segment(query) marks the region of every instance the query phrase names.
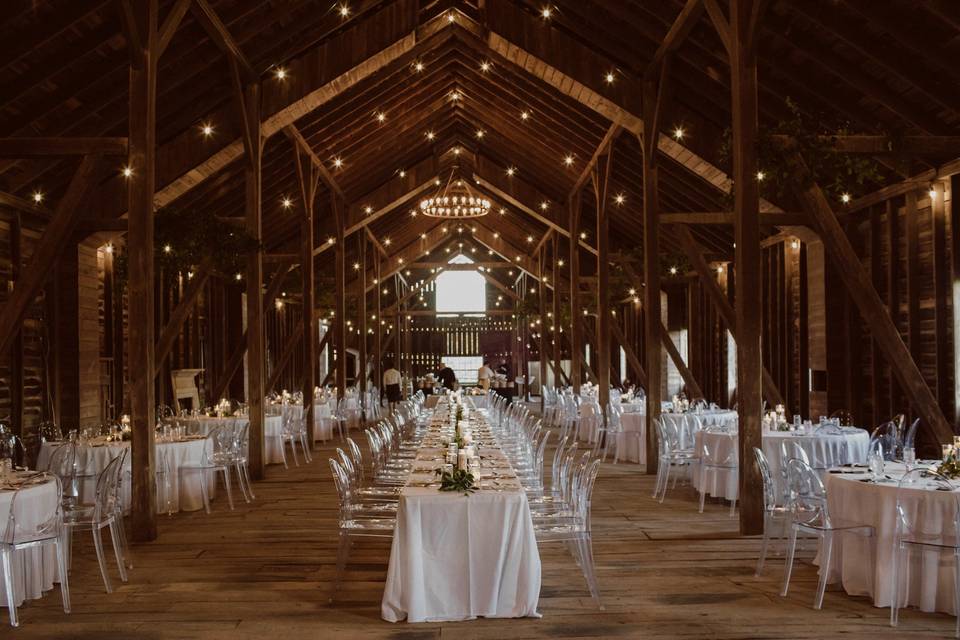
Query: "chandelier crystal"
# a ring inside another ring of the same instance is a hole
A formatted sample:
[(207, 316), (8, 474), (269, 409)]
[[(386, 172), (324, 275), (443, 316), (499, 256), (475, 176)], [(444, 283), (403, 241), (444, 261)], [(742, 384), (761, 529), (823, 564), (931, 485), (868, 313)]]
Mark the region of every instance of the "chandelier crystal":
[(475, 218), (484, 216), (488, 214), (491, 206), (491, 201), (475, 194), (470, 188), (466, 181), (460, 178), (454, 179), (452, 171), (451, 175), (446, 184), (432, 196), (421, 200), (419, 207), (422, 214), (431, 217), (453, 219)]

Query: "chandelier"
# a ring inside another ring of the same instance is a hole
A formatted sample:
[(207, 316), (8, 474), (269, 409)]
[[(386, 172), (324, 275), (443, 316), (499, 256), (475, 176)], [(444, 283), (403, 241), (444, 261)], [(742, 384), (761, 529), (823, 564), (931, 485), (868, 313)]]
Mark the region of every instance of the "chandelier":
[(432, 196), (421, 200), (419, 207), (422, 214), (430, 217), (454, 219), (473, 218), (487, 215), (491, 206), (490, 200), (478, 196), (470, 189), (466, 181), (460, 178), (454, 179), (452, 171), (450, 177), (445, 185)]

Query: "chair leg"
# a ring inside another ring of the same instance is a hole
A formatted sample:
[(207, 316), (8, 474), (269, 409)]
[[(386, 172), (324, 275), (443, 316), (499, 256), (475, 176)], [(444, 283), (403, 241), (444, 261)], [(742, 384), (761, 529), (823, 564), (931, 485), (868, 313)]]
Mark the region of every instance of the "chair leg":
[(55, 544), (57, 557), (60, 582), (60, 586), (64, 612), (71, 613), (71, 606), (69, 590), (69, 585), (68, 570), (66, 558), (65, 538), (62, 534), (61, 537), (57, 539)]
[(200, 486), (203, 504), (205, 513), (209, 515), (211, 513), (209, 501), (209, 496), (206, 484), (206, 469), (201, 468), (197, 470), (200, 475)]
[(955, 590), (954, 588), (956, 622), (955, 623), (955, 637), (960, 638), (960, 550), (954, 549), (954, 566)]
[(592, 549), (592, 540), (589, 538), (579, 540), (578, 543), (581, 549), (582, 562), (582, 566), (588, 585), (592, 597), (600, 610), (604, 610), (605, 608), (601, 600), (599, 589), (596, 577)]
[(818, 584), (818, 590), (816, 596), (814, 608), (818, 610), (822, 608), (825, 591), (831, 567), (833, 543), (833, 533), (829, 532), (824, 532), (822, 539), (823, 547), (823, 552), (821, 555), (820, 578)]
[(116, 518), (109, 525), (110, 534), (122, 582), (128, 582), (128, 577), (124, 560), (123, 547), (120, 541), (116, 524)]
[(765, 561), (770, 539), (770, 530), (772, 523), (771, 513), (767, 512), (764, 516), (764, 530), (762, 543), (759, 557), (755, 572), (755, 577), (760, 577)]
[(96, 552), (101, 573), (104, 583), (106, 591), (108, 594), (113, 592), (111, 581), (108, 572), (104, 555), (100, 530), (94, 526), (92, 529), (92, 533)]
[(699, 491), (699, 513), (703, 513), (705, 501), (706, 489), (706, 476), (707, 470), (705, 466), (701, 464), (701, 470), (699, 484), (700, 484)]
[(254, 493), (252, 489), (252, 485), (249, 473), (248, 463), (244, 462), (242, 465), (243, 472), (246, 482), (249, 494), (252, 499), (256, 499)]
[(342, 574), (345, 569), (350, 547), (349, 535), (345, 532), (341, 530), (339, 538), (338, 550), (333, 588), (329, 600), (331, 604), (334, 600), (335, 594), (337, 593)]
[(232, 492), (231, 481), (230, 475), (229, 466), (225, 466), (220, 468), (223, 473), (227, 496), (230, 510), (234, 510), (234, 504), (232, 496)]
[(12, 551), (3, 549), (0, 553), (2, 557), (2, 564), (6, 594), (9, 618), (11, 626), (15, 627), (19, 626), (16, 603), (16, 596), (13, 577), (12, 555)]
[(785, 561), (783, 582), (781, 592), (781, 596), (783, 597), (787, 596), (797, 542), (797, 528), (793, 525), (791, 528), (786, 561)]
[(299, 465), (296, 449), (296, 439), (294, 436), (290, 436), (288, 440), (287, 440), (290, 444), (291, 449), (296, 468), (300, 466)]
[[(894, 627), (898, 626), (898, 620), (900, 593), (900, 583), (899, 576), (901, 557), (901, 553), (904, 549), (902, 544), (894, 544), (893, 553), (893, 562), (891, 574), (891, 598), (890, 625)], [(955, 590), (956, 594), (960, 595), (960, 590)], [(960, 608), (956, 611), (960, 612)]]
[(132, 562), (130, 559), (129, 548), (126, 536), (122, 510), (115, 514), (114, 518), (117, 528), (117, 534), (121, 544), (122, 554), (125, 566), (128, 570), (133, 568)]
[(246, 485), (245, 478), (242, 470), (242, 466), (240, 462), (233, 463), (233, 465), (243, 497), (248, 504), (251, 500), (249, 494), (248, 488)]

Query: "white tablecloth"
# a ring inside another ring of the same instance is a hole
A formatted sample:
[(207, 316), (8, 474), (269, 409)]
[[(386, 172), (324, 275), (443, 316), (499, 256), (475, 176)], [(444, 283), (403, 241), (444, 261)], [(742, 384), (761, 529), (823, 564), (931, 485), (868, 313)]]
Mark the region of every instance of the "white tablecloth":
[[(468, 496), (457, 493), (441, 493), (436, 488), (408, 486), (402, 489), (381, 611), (384, 620), (418, 622), (471, 619), (478, 617), (513, 617), (536, 616), (540, 587), (540, 560), (526, 493), (516, 484), (516, 488), (482, 489)], [(421, 449), (414, 467), (441, 464), (432, 460), (443, 452), (439, 449)], [(492, 447), (486, 447), (484, 457), (487, 461), (496, 456)], [(429, 470), (424, 474), (410, 476), (431, 478), (433, 473)]]
[[(762, 437), (763, 450), (771, 469), (774, 481), (780, 488), (780, 446), (782, 442), (791, 441), (800, 445), (807, 454), (813, 467), (824, 471), (821, 475), (826, 476), (825, 470), (832, 466), (866, 462), (869, 435), (865, 430), (845, 427), (843, 435), (801, 435), (791, 432), (765, 432)], [(701, 431), (695, 435), (695, 452), (699, 454), (704, 443), (715, 461), (728, 458), (736, 460), (738, 441), (737, 432)], [(736, 471), (718, 470), (707, 474), (706, 494), (730, 500), (736, 499), (738, 494), (738, 475)], [(694, 468), (693, 486), (699, 490), (701, 481), (699, 470)], [(752, 456), (748, 463), (754, 464)]]
[(616, 449), (619, 454), (619, 459), (644, 464), (646, 463), (646, 417), (645, 413), (632, 412), (623, 414), (620, 418), (623, 432), (617, 435)]
[[(265, 464), (282, 464), (283, 460), (281, 449), (282, 445), (282, 415), (265, 415), (264, 425), (265, 455)], [(190, 433), (201, 435), (206, 435), (215, 428), (237, 421), (242, 425), (249, 422), (248, 417), (227, 417), (223, 418), (206, 416), (191, 418), (181, 418), (180, 420), (186, 424)]]
[[(52, 544), (40, 548), (28, 549), (17, 552), (14, 557), (14, 581), (15, 601), (18, 606), (28, 599), (37, 599), (42, 597), (44, 591), (49, 591), (59, 579), (57, 567), (56, 553)], [(34, 526), (42, 519), (49, 515), (59, 499), (55, 482), (50, 482), (24, 489), (18, 497), (15, 517), (18, 523), (26, 527)], [(5, 530), (14, 494), (14, 491), (0, 490), (0, 536)], [(0, 578), (0, 607), (6, 608), (7, 603), (5, 585)], [(0, 624), (6, 625), (8, 621), (2, 620)]]
[[(194, 511), (204, 508), (200, 485), (199, 471), (184, 472), (181, 479), (180, 466), (199, 464), (203, 457), (204, 439), (193, 439), (180, 442), (159, 442), (156, 446), (164, 451), (169, 465), (169, 474), (167, 479), (170, 489), (171, 508), (175, 511)], [(91, 504), (95, 499), (96, 477), (107, 465), (114, 458), (130, 447), (130, 442), (118, 442), (91, 447), (86, 467), (79, 471), (87, 476), (82, 483), (82, 499)], [(38, 457), (37, 468), (46, 471), (53, 450), (58, 443), (42, 443)], [(129, 454), (122, 477), (124, 484), (121, 491), (125, 510), (130, 508), (130, 460)], [(215, 487), (212, 475), (208, 475), (208, 494), (213, 498)], [(165, 511), (167, 505), (158, 503), (158, 510)]]
[[(846, 521), (872, 525), (876, 531), (874, 539), (863, 539), (855, 535), (837, 536), (831, 566), (831, 583), (839, 578), (845, 591), (851, 595), (871, 597), (876, 607), (889, 607), (892, 600), (893, 543), (895, 527), (896, 483), (877, 484), (860, 482), (867, 475), (828, 474), (826, 486), (831, 517), (841, 517)], [(949, 550), (940, 554), (911, 550), (909, 568), (902, 564), (900, 573), (902, 585), (906, 572), (910, 574), (909, 589), (901, 586), (901, 606), (905, 602), (926, 612), (936, 611), (956, 615), (954, 604), (954, 561)], [(955, 492), (935, 491), (923, 484), (908, 492), (907, 508), (922, 522), (924, 531), (931, 534), (944, 530), (943, 524), (951, 522), (956, 515), (960, 496)], [(887, 463), (884, 472), (898, 479), (903, 473), (904, 465)]]

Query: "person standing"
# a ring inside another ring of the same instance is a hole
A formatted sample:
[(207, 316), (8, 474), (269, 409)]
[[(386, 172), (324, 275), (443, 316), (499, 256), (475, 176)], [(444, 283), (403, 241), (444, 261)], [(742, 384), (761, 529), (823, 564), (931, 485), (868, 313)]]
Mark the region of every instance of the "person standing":
[(454, 371), (443, 362), (440, 362), (440, 369), (437, 374), (443, 387), (452, 391), (455, 390), (457, 381)]
[(489, 362), (485, 359), (482, 365), (478, 370), (478, 380), (479, 386), (485, 390), (489, 390), (490, 386), (490, 382), (495, 373), (492, 370), (489, 366)]
[(392, 360), (385, 361), (385, 370), (383, 374), (383, 384), (387, 399), (390, 413), (393, 413), (397, 405), (402, 399), (401, 383), (402, 379), (401, 373), (395, 368)]

